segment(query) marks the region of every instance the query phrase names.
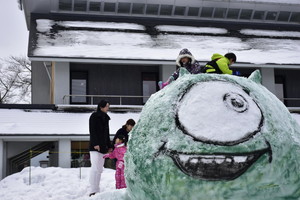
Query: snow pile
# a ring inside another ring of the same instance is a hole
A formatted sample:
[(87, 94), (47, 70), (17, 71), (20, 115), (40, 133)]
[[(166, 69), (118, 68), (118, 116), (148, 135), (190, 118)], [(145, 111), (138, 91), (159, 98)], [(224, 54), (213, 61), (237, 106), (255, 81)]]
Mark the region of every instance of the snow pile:
[[(89, 198), (89, 185), (88, 181), (89, 173), (89, 168), (73, 168), (69, 169), (49, 167), (50, 168), (31, 167), (27, 167), (20, 172), (7, 177), (0, 182), (0, 200), (7, 200), (17, 199), (26, 200), (37, 200), (41, 199), (48, 200), (74, 200), (93, 199), (97, 199), (97, 194), (94, 198)], [(101, 193), (105, 193), (109, 191), (116, 191), (114, 178), (115, 170), (105, 168), (101, 178), (100, 189), (101, 187)]]

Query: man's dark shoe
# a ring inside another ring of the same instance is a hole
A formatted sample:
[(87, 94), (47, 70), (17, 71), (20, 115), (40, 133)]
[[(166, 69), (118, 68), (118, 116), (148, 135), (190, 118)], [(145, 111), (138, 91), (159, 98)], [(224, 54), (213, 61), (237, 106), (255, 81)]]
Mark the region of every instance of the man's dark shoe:
[(90, 197), (96, 194), (94, 193), (90, 193), (89, 196)]

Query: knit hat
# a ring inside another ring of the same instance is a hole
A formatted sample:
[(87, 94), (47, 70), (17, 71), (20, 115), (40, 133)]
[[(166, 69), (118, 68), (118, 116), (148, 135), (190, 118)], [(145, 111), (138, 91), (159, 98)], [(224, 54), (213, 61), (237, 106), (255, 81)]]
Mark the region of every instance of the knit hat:
[(191, 64), (194, 64), (195, 60), (194, 56), (192, 55), (190, 51), (186, 48), (185, 48), (180, 51), (178, 56), (176, 60), (176, 65), (180, 67), (181, 66), (180, 61), (182, 58), (187, 57), (191, 59)]

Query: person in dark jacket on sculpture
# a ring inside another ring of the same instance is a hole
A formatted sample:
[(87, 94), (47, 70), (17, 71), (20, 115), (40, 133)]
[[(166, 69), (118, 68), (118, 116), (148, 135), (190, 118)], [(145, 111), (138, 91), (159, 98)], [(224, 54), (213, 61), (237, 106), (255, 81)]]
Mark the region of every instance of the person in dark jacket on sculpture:
[(103, 167), (105, 159), (103, 158), (104, 154), (108, 153), (108, 152), (112, 151), (112, 147), (109, 136), (109, 122), (110, 118), (107, 114), (109, 107), (109, 101), (101, 100), (97, 107), (97, 111), (92, 113), (89, 120), (90, 143), (89, 148), (91, 165), (89, 181), (90, 183), (91, 191), (89, 197), (100, 191), (99, 185), (100, 183), (101, 175), (103, 171)]

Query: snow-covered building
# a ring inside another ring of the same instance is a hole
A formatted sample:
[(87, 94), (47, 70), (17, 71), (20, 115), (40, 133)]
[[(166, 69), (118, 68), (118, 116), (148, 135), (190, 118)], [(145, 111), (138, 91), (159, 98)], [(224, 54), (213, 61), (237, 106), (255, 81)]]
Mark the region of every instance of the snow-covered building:
[[(260, 69), (262, 76), (262, 83), (289, 107), (300, 107), (300, 4), (298, 0), (232, 0), (228, 1), (216, 0), (50, 0), (20, 0), (20, 7), (24, 12), (29, 34), (28, 56), (32, 64), (32, 104), (58, 107), (95, 104), (102, 98), (106, 98), (114, 105), (121, 105), (142, 106), (150, 95), (158, 90), (157, 81), (165, 81), (176, 69), (175, 60), (180, 50), (187, 47), (198, 61), (204, 64), (209, 61), (213, 53), (224, 54), (228, 52), (234, 52), (237, 56), (237, 62), (231, 67), (241, 72), (242, 76), (247, 76), (256, 69)], [(57, 130), (51, 136), (43, 131), (32, 129), (27, 132), (13, 132), (14, 122), (7, 120), (0, 132), (0, 149), (4, 152), (0, 156), (6, 166), (0, 166), (0, 179), (10, 173), (9, 158), (25, 157), (19, 154), (32, 146), (44, 151), (52, 147), (56, 150), (69, 149), (77, 141), (88, 141), (88, 133), (86, 129), (76, 136), (68, 131), (67, 135)], [(61, 156), (53, 166), (71, 167), (71, 161), (70, 156)], [(15, 153), (10, 149), (20, 147)], [(38, 141), (34, 144), (29, 144), (29, 141)], [(79, 122), (75, 120), (69, 126)], [(48, 108), (50, 114), (54, 109)]]

